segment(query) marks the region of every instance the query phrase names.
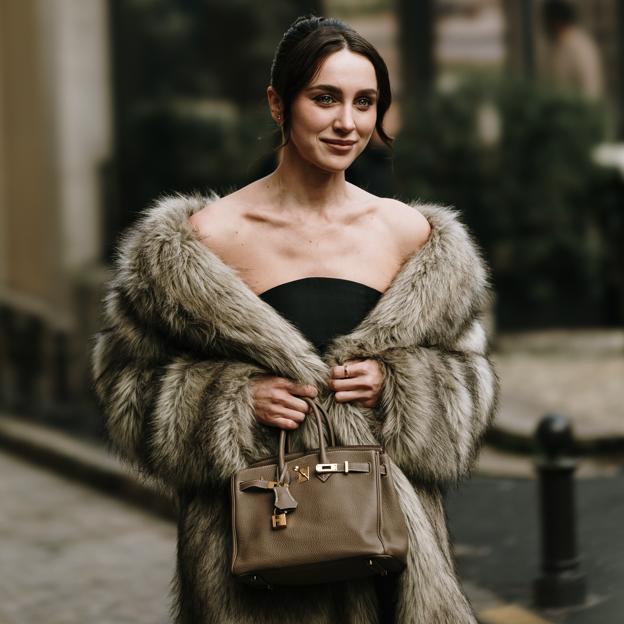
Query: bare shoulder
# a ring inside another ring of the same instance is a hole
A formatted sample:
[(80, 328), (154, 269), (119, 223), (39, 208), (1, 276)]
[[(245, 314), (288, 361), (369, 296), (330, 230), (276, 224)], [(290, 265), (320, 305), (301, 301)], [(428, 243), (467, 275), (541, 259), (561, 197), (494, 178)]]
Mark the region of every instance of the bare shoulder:
[(241, 224), (242, 204), (237, 192), (221, 197), (208, 203), (188, 218), (190, 224), (202, 243), (217, 253), (224, 251), (240, 231)]
[(429, 239), (431, 228), (429, 221), (416, 207), (392, 198), (380, 198), (381, 213), (390, 231), (396, 238), (396, 243), (406, 257), (419, 250)]

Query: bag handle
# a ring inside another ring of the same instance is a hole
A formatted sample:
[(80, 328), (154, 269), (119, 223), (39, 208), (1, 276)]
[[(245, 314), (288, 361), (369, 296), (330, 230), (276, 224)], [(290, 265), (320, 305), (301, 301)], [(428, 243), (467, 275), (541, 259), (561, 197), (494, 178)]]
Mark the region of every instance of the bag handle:
[[(318, 406), (322, 413), (329, 432), (331, 446), (336, 446), (335, 433), (330, 419), (327, 413), (319, 402)], [(286, 454), (289, 454), (291, 452), (290, 443), (291, 438), (288, 435), (286, 438)], [(306, 397), (301, 397), (309, 403), (311, 401)]]
[[(318, 403), (307, 397), (302, 397), (310, 406), (313, 412), (317, 427), (319, 443), (319, 456), (321, 464), (327, 464), (326, 444), (325, 437), (323, 433), (323, 418), (327, 426), (329, 433), (331, 446), (336, 446), (335, 433), (329, 417), (325, 409)], [(281, 428), (279, 442), (279, 459), (277, 469), (277, 481), (280, 483), (289, 483), (290, 477), (285, 461), (285, 451), (287, 443), (289, 440), (287, 431)]]

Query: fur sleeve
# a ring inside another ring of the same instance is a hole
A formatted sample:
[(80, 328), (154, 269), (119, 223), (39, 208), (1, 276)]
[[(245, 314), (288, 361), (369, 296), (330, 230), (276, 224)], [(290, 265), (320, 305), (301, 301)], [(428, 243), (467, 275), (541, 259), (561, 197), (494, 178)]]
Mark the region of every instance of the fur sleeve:
[(132, 341), (121, 326), (114, 326), (97, 333), (92, 354), (92, 370), (96, 395), (104, 416), (106, 429), (114, 451), (140, 471), (157, 478), (167, 486), (192, 487), (223, 483), (236, 471), (255, 459), (271, 453), (263, 447), (262, 440), (267, 438), (266, 428), (255, 420), (249, 381), (265, 372), (256, 365), (237, 361), (194, 357), (187, 353), (163, 352), (158, 343), (147, 346), (148, 337), (134, 334)]
[(458, 484), (460, 480), (468, 475), (476, 458), (483, 435), (493, 419), (498, 405), (499, 379), (488, 354), (487, 336), (480, 321), (477, 317), (468, 328), (453, 344), (444, 347), (416, 346), (409, 348), (393, 348), (383, 351), (378, 357), (385, 375), (381, 399), (374, 411), (377, 418), (378, 436), (390, 455), (408, 477), (424, 482), (435, 483), (446, 486)]

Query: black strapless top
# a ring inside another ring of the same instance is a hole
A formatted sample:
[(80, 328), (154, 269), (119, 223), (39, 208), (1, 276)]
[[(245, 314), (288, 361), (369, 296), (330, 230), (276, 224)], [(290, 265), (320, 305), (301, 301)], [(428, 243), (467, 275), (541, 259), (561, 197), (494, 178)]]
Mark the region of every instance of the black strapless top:
[(376, 304), (383, 293), (371, 287), (355, 281), (340, 278), (312, 276), (298, 279), (281, 284), (257, 295), (273, 307), (283, 316), (297, 326), (300, 330), (315, 346), (321, 354), (332, 339), (350, 332), (359, 324)]

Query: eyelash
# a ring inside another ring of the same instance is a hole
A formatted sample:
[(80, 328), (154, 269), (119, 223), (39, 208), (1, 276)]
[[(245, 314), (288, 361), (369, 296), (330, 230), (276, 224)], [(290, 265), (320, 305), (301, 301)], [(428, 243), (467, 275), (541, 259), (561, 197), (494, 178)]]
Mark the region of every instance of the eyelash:
[[(330, 97), (330, 98), (334, 99), (332, 95), (327, 94), (323, 94), (318, 96), (317, 96), (313, 99), (321, 104), (320, 99), (321, 98)], [(357, 99), (361, 100), (365, 100), (368, 102), (367, 106), (372, 106), (374, 102), (372, 99), (365, 96), (363, 96)]]

